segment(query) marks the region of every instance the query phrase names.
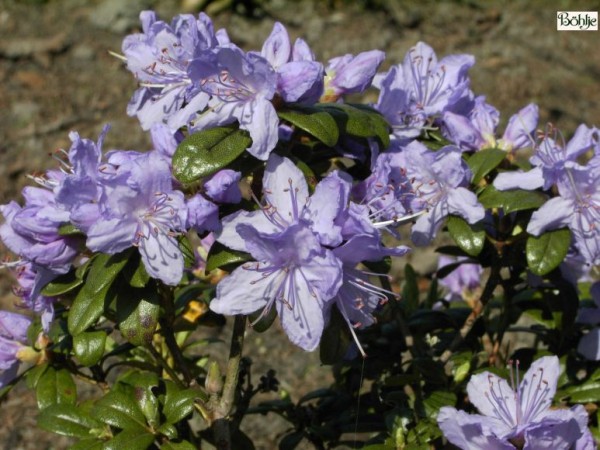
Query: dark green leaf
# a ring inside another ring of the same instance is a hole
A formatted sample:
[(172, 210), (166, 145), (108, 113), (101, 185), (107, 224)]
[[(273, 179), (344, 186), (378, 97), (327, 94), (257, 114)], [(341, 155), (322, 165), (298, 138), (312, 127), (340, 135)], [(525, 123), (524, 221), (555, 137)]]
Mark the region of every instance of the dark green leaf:
[(413, 313), (410, 317), (408, 323), (409, 327), (417, 333), (422, 334), (428, 333), (437, 330), (447, 328), (458, 328), (457, 324), (451, 316), (446, 311), (440, 310), (420, 310)]
[[(277, 316), (276, 308), (268, 306), (270, 307), (268, 314), (263, 315), (264, 308), (249, 315), (249, 321), (252, 325), (252, 330), (259, 332), (263, 332), (269, 329), (274, 322)], [(260, 320), (256, 320), (260, 317)]]
[(70, 446), (68, 450), (104, 450), (104, 441), (97, 439), (91, 438), (89, 439), (83, 439)]
[(415, 310), (417, 309), (419, 302), (419, 293), (417, 277), (416, 273), (411, 265), (407, 264), (404, 271), (404, 285), (402, 291), (402, 297), (403, 301), (402, 304), (409, 315)]
[(116, 313), (120, 331), (126, 340), (132, 344), (138, 346), (144, 346), (151, 342), (158, 323), (158, 318), (160, 307), (160, 299), (153, 282), (152, 284), (143, 289), (131, 288), (120, 291), (117, 300)]
[(98, 254), (92, 264), (84, 285), (78, 294), (73, 303), (69, 312), (68, 321), (68, 330), (74, 337), (96, 322), (99, 317), (103, 314), (108, 292), (110, 287), (117, 276), (125, 266), (131, 253), (130, 249), (115, 255)]
[(485, 232), (482, 225), (478, 224), (470, 225), (463, 218), (456, 216), (450, 216), (447, 222), (448, 230), (451, 236), (458, 246), (466, 253), (471, 256), (477, 256), (483, 248), (485, 241)]
[(143, 429), (128, 429), (119, 433), (112, 439), (104, 443), (103, 450), (145, 450), (153, 444), (154, 440), (154, 435)]
[(339, 104), (327, 103), (319, 105), (319, 107), (331, 114), (337, 123), (339, 128), (342, 133), (357, 137), (366, 138), (377, 138), (383, 148), (387, 148), (390, 142), (389, 138), (390, 126), (380, 113), (369, 107), (364, 105), (352, 104)]
[(65, 369), (61, 369), (57, 370), (49, 366), (39, 378), (36, 387), (36, 396), (38, 407), (41, 410), (55, 404), (69, 404), (74, 405), (77, 398), (77, 392), (75, 383), (70, 373)]
[(47, 363), (43, 364), (34, 367), (27, 372), (26, 379), (26, 384), (28, 388), (32, 390), (36, 388), (40, 378), (45, 372), (49, 367)]
[(497, 208), (502, 208), (506, 214), (513, 212), (538, 208), (545, 203), (547, 197), (540, 192), (517, 189), (504, 191), (497, 191), (494, 186), (489, 185), (482, 192), (478, 199), (486, 209)]
[(444, 385), (447, 384), (447, 379), (443, 365), (438, 361), (425, 357), (416, 357), (412, 362), (418, 372), (422, 377), (422, 379), (427, 381), (427, 383)]
[(66, 404), (53, 404), (42, 410), (39, 415), (37, 421), (39, 427), (47, 431), (62, 435), (83, 438), (90, 438), (90, 429), (95, 428), (100, 428), (102, 424), (75, 406)]
[(322, 364), (331, 365), (340, 362), (346, 354), (351, 342), (351, 337), (348, 329), (348, 325), (345, 321), (342, 316), (336, 308), (332, 308), (330, 322), (323, 332), (320, 344), (320, 359)]
[(91, 366), (97, 363), (102, 358), (105, 349), (106, 335), (105, 331), (95, 331), (91, 332), (85, 332), (73, 337), (73, 350), (80, 363), (85, 366)]
[(92, 410), (92, 416), (105, 423), (111, 426), (124, 429), (144, 430), (146, 423), (145, 417), (140, 409), (135, 397), (134, 388), (127, 390), (113, 390), (96, 402)]
[(185, 390), (168, 390), (165, 399), (165, 404), (163, 410), (165, 416), (168, 423), (174, 424), (182, 420), (194, 410), (194, 399), (201, 397), (198, 391), (190, 389)]
[[(169, 439), (176, 439), (178, 438), (178, 434), (177, 429), (174, 425), (167, 423), (163, 423), (157, 430), (157, 432), (165, 436)], [(164, 445), (160, 448), (173, 448), (171, 447), (167, 447), (163, 444)], [(186, 442), (188, 441), (183, 441)]]
[(557, 267), (564, 259), (568, 251), (571, 240), (570, 230), (566, 229), (560, 229), (547, 232), (538, 237), (530, 236), (527, 241), (526, 248), (526, 254), (528, 266), (534, 274), (542, 276), (547, 274)]
[(172, 159), (174, 177), (184, 184), (189, 184), (215, 173), (232, 162), (253, 143), (247, 131), (239, 129), (237, 125), (212, 128), (194, 133), (183, 140), (179, 145)]
[(140, 257), (139, 254), (134, 254), (124, 268), (122, 272), (123, 276), (127, 281), (129, 285), (135, 288), (144, 288), (150, 279), (150, 277), (145, 268), (145, 266)]
[(48, 297), (56, 297), (67, 293), (75, 289), (82, 284), (83, 284), (83, 280), (77, 278), (74, 271), (71, 271), (66, 274), (59, 276), (49, 283), (42, 289), (41, 294)]
[(445, 406), (455, 406), (457, 399), (456, 395), (454, 393), (446, 391), (433, 391), (424, 401), (425, 408), (428, 417), (434, 419), (438, 416), (439, 409)]
[(178, 237), (178, 244), (179, 248), (183, 255), (184, 259), (184, 267), (189, 268), (193, 267), (196, 262), (196, 259), (192, 245), (189, 239), (186, 235), (182, 235)]
[(318, 139), (326, 145), (332, 148), (337, 142), (339, 137), (338, 126), (336, 122), (329, 113), (319, 108), (299, 105), (294, 105), (278, 111), (277, 113), (280, 118), (303, 130)]
[(467, 162), (473, 174), (472, 183), (477, 184), (488, 174), (496, 168), (505, 158), (507, 154), (506, 152), (497, 148), (487, 148), (474, 153), (473, 155), (468, 158)]
[(572, 387), (566, 391), (569, 394), (571, 402), (576, 403), (595, 403), (600, 401), (600, 382), (589, 382), (583, 385)]
[(249, 260), (252, 257), (247, 253), (234, 250), (228, 248), (216, 241), (211, 248), (207, 259), (206, 270), (207, 273), (218, 268), (230, 267), (234, 265), (238, 265)]
[(279, 446), (279, 450), (293, 450), (300, 444), (302, 440), (304, 435), (302, 431), (296, 431), (288, 434), (280, 441)]
[(164, 450), (196, 450), (197, 447), (189, 442), (190, 441), (186, 441), (176, 442), (168, 441), (163, 444), (162, 443), (161, 449)]
[(61, 236), (82, 235), (83, 235), (83, 232), (74, 225), (69, 223), (68, 223), (61, 225), (58, 229), (58, 234)]

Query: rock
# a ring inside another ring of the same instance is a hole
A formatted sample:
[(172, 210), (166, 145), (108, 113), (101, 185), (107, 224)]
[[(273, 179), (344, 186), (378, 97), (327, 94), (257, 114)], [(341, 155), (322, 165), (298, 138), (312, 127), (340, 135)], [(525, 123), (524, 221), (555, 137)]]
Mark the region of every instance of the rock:
[(120, 0), (105, 0), (91, 11), (89, 18), (92, 24), (99, 28), (104, 29), (121, 34), (131, 30), (139, 25), (139, 13), (143, 10), (148, 9), (152, 4), (151, 0), (130, 0), (126, 1)]

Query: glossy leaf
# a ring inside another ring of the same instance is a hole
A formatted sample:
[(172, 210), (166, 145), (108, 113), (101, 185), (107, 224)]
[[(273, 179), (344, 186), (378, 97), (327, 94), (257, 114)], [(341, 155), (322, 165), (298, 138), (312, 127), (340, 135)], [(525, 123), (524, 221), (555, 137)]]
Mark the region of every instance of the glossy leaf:
[(435, 419), (436, 418), (440, 408), (447, 406), (455, 406), (457, 399), (456, 394), (446, 391), (440, 391), (433, 391), (424, 401), (426, 412), (428, 417)]
[(179, 145), (172, 159), (174, 177), (184, 184), (190, 184), (215, 173), (227, 166), (241, 155), (253, 143), (247, 131), (239, 129), (237, 125), (218, 127), (197, 132), (184, 139)]
[(92, 332), (85, 332), (73, 337), (73, 350), (75, 355), (81, 364), (85, 366), (91, 366), (97, 363), (102, 357), (104, 353), (107, 334), (103, 331), (94, 331)]
[(117, 307), (116, 311), (119, 328), (124, 338), (133, 345), (140, 346), (144, 346), (151, 342), (158, 323), (158, 319), (160, 307), (160, 300), (159, 295), (154, 284), (152, 284), (142, 289), (131, 288), (119, 293), (117, 300)]
[(478, 198), (480, 202), (486, 209), (497, 208), (502, 208), (506, 214), (523, 210), (536, 209), (545, 203), (547, 197), (540, 192), (517, 189), (505, 191), (497, 191), (494, 186), (490, 185), (486, 187)]
[(152, 445), (155, 439), (154, 435), (143, 429), (128, 429), (119, 433), (112, 439), (104, 443), (103, 450), (145, 450)]
[(477, 184), (487, 175), (497, 167), (505, 158), (507, 154), (505, 151), (497, 148), (488, 148), (476, 152), (467, 159), (467, 162), (473, 174), (472, 183)]
[(81, 409), (69, 404), (53, 404), (42, 410), (39, 415), (37, 421), (38, 426), (43, 429), (61, 435), (82, 438), (90, 438), (90, 429), (96, 428), (100, 428), (102, 424), (89, 415), (83, 412)]
[(542, 276), (547, 274), (560, 265), (566, 256), (570, 245), (571, 239), (570, 231), (567, 229), (560, 229), (547, 232), (538, 237), (530, 236), (527, 241), (526, 248), (526, 255), (528, 266), (534, 274)]
[(195, 446), (188, 441), (184, 441), (178, 442), (166, 441), (168, 442), (163, 443), (161, 447), (161, 449), (166, 450), (196, 450), (196, 446)]
[(218, 268), (231, 268), (249, 260), (252, 257), (247, 253), (234, 250), (228, 248), (218, 242), (215, 242), (210, 249), (205, 270), (207, 273)]
[(55, 404), (69, 404), (74, 405), (77, 398), (77, 391), (75, 383), (70, 373), (65, 369), (56, 369), (52, 367), (48, 367), (39, 378), (36, 387), (36, 398), (39, 410), (41, 410)]
[(117, 428), (139, 430), (145, 428), (146, 422), (144, 415), (140, 409), (135, 397), (134, 390), (113, 390), (96, 402), (92, 410), (92, 416), (106, 424)]
[(125, 266), (131, 253), (130, 249), (115, 255), (98, 254), (94, 260), (91, 266), (84, 285), (78, 294), (73, 303), (69, 312), (68, 321), (68, 328), (70, 333), (74, 336), (79, 334), (96, 322), (99, 317), (103, 314), (108, 292), (113, 282), (119, 273)]
[(356, 137), (367, 138), (375, 138), (379, 141), (383, 148), (388, 148), (390, 141), (389, 137), (390, 131), (389, 125), (382, 115), (373, 109), (364, 105), (352, 104), (339, 104), (327, 103), (327, 104), (318, 105), (324, 110), (331, 114), (337, 123), (341, 133)]
[(74, 225), (69, 223), (68, 223), (61, 225), (58, 229), (58, 234), (61, 236), (83, 235), (84, 233)]
[(49, 297), (56, 297), (67, 293), (72, 291), (78, 287), (83, 284), (83, 280), (76, 277), (75, 272), (71, 271), (66, 274), (60, 276), (56, 278), (51, 282), (46, 285), (41, 291), (41, 295)]
[(181, 390), (176, 390), (172, 389), (167, 391), (163, 412), (166, 417), (167, 422), (173, 424), (182, 420), (194, 410), (194, 400), (199, 397), (199, 392), (191, 389)]
[(138, 254), (134, 254), (130, 259), (126, 266), (124, 268), (122, 273), (124, 277), (127, 281), (129, 285), (135, 288), (144, 288), (150, 279), (150, 277), (146, 270), (145, 266)]
[(338, 125), (332, 116), (326, 111), (320, 108), (307, 106), (294, 105), (278, 111), (278, 116), (282, 119), (301, 129), (307, 133), (315, 137), (326, 145), (330, 147), (334, 146), (337, 142), (339, 137)]
[(320, 359), (322, 364), (330, 365), (335, 364), (341, 361), (345, 355), (351, 342), (351, 338), (347, 324), (337, 309), (333, 307), (331, 314), (330, 322), (324, 330), (320, 343)]
[(463, 218), (456, 216), (450, 216), (447, 222), (448, 230), (455, 243), (466, 253), (471, 256), (477, 256), (483, 248), (485, 241), (485, 232), (483, 228), (480, 224), (469, 225)]

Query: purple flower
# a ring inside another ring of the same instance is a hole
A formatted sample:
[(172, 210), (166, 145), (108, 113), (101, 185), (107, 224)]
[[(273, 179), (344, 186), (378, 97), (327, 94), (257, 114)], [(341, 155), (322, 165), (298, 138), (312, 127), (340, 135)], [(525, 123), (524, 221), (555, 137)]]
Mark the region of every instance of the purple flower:
[(519, 384), (518, 362), (514, 378), (511, 372), (511, 386), (505, 380), (489, 372), (484, 372), (473, 376), (466, 387), (470, 401), (475, 405), (482, 415), (470, 415), (451, 407), (442, 407), (438, 415), (438, 423), (445, 437), (452, 443), (462, 449), (476, 450), (523, 448), (529, 450), (539, 449), (568, 450), (586, 433), (588, 416), (583, 406), (578, 405), (570, 409), (550, 409), (555, 392), (560, 370), (559, 359), (555, 356), (541, 357), (532, 364)]
[(568, 161), (563, 165), (563, 171), (556, 179), (559, 195), (551, 199), (533, 213), (527, 228), (528, 233), (538, 236), (547, 230), (568, 227), (571, 231), (576, 248), (587, 263), (594, 265), (600, 264), (600, 206), (600, 168), (591, 164), (584, 166)]
[(538, 121), (538, 107), (533, 104), (529, 104), (510, 118), (502, 138), (496, 139), (496, 130), (499, 120), (499, 113), (495, 108), (485, 102), (485, 97), (481, 96), (475, 99), (475, 105), (467, 117), (450, 111), (444, 112), (442, 120), (443, 124), (442, 129), (448, 139), (464, 150), (477, 150), (485, 148), (499, 148), (509, 152), (513, 152), (519, 149), (532, 146), (534, 132)]
[(480, 265), (470, 261), (465, 257), (454, 258), (442, 255), (439, 259), (438, 264), (438, 270), (443, 268), (452, 264), (457, 264), (459, 265), (443, 278), (439, 278), (439, 284), (449, 290), (444, 299), (449, 301), (460, 300), (469, 300), (473, 295), (481, 286), (481, 277), (483, 273), (483, 269)]
[(590, 292), (595, 304), (595, 308), (581, 308), (579, 312), (578, 322), (584, 324), (595, 325), (595, 327), (582, 337), (579, 342), (577, 349), (579, 353), (583, 355), (587, 359), (596, 361), (600, 360), (600, 282), (596, 282), (591, 287)]
[(175, 17), (170, 25), (162, 21), (158, 21), (153, 11), (143, 11), (140, 15), (143, 32), (126, 37), (122, 46), (128, 68), (140, 82), (140, 86), (129, 103), (127, 111), (129, 115), (138, 117), (143, 128), (148, 131), (154, 123), (167, 123), (172, 130), (176, 130), (187, 123), (196, 111), (204, 109), (209, 97), (200, 90), (200, 80), (192, 77), (189, 71), (191, 61), (203, 53), (217, 47), (219, 43), (210, 19), (202, 12), (197, 19), (191, 15), (180, 15)]
[(231, 44), (194, 61), (190, 68), (195, 78), (202, 79), (202, 89), (211, 96), (207, 110), (196, 116), (193, 122), (192, 132), (211, 127), (225, 125), (238, 121), (241, 129), (248, 130), (253, 144), (246, 150), (259, 159), (266, 160), (278, 141), (278, 127), (279, 121), (274, 107), (271, 102), (277, 87), (277, 75), (267, 60), (257, 54), (251, 53), (246, 54), (238, 48)]
[(261, 56), (269, 62), (277, 73), (277, 94), (287, 103), (293, 102), (311, 104), (316, 103), (323, 92), (324, 72), (323, 65), (319, 62), (315, 61), (305, 42), (299, 38), (292, 49), (287, 31), (281, 23), (276, 22), (270, 35), (262, 46)]
[(238, 184), (241, 178), (241, 172), (234, 171), (229, 169), (225, 169), (216, 173), (208, 180), (203, 184), (207, 195), (216, 202), (223, 203), (239, 203), (242, 197), (240, 189)]
[(19, 352), (26, 347), (27, 340), (27, 331), (31, 323), (31, 319), (22, 315), (6, 311), (0, 311), (0, 388), (7, 384), (16, 377), (19, 365)]
[(386, 118), (392, 126), (394, 136), (401, 140), (418, 136), (425, 125), (432, 124), (443, 112), (453, 110), (471, 96), (467, 71), (475, 63), (472, 55), (450, 55), (438, 61), (433, 49), (423, 42), (419, 42), (406, 55), (403, 63), (392, 67), (387, 73), (376, 79), (376, 85), (381, 91), (376, 107)]
[(160, 279), (167, 284), (176, 285), (180, 280), (183, 273), (183, 256), (177, 242), (177, 233), (186, 231), (187, 209), (181, 192), (173, 190), (169, 166), (165, 159), (155, 152), (151, 152), (134, 157), (127, 155), (124, 159), (125, 164), (119, 167), (117, 174), (103, 182), (102, 187), (103, 191), (100, 204), (101, 217), (87, 231), (87, 245), (90, 250), (114, 254), (134, 245), (138, 247), (147, 271), (152, 277)]
[(47, 333), (54, 316), (54, 309), (53, 304), (55, 299), (41, 295), (41, 290), (58, 275), (42, 267), (27, 263), (20, 262), (15, 265), (14, 272), (18, 283), (18, 287), (13, 288), (15, 295), (21, 298), (21, 303), (17, 306), (25, 308), (41, 316), (42, 329)]
[(409, 212), (427, 211), (418, 218), (412, 229), (411, 238), (416, 245), (426, 245), (433, 239), (445, 218), (450, 214), (458, 215), (463, 218), (469, 223), (473, 224), (483, 219), (485, 215), (484, 207), (477, 201), (476, 195), (465, 187), (471, 177), (471, 172), (462, 158), (460, 150), (452, 146), (447, 146), (435, 152), (429, 150), (423, 145), (415, 141), (405, 147), (406, 175), (411, 182), (414, 195)]
[(385, 58), (385, 53), (378, 50), (363, 52), (355, 56), (349, 54), (331, 59), (328, 64), (325, 70), (326, 75), (325, 80), (325, 90), (321, 101), (326, 102), (333, 102), (338, 100), (342, 95), (362, 92), (370, 87), (377, 70)]
[(223, 231), (218, 236), (218, 241), (233, 249), (249, 252), (257, 262), (244, 263), (218, 284), (216, 297), (209, 306), (215, 312), (231, 315), (248, 314), (262, 309), (266, 315), (272, 307), (276, 308), (283, 328), (292, 342), (306, 350), (313, 350), (319, 343), (326, 319), (325, 311), (329, 308), (342, 283), (342, 264), (323, 243), (341, 243), (341, 228), (333, 225), (342, 205), (344, 194), (348, 192), (349, 186), (342, 188), (344, 182), (331, 179), (322, 187), (318, 185), (313, 196), (309, 197), (307, 184), (301, 171), (289, 160), (272, 154), (267, 164), (263, 181), (265, 205), (261, 210), (249, 212), (241, 211), (223, 219)]
[(564, 139), (558, 130), (551, 127), (545, 134), (535, 147), (535, 151), (530, 161), (534, 168), (526, 172), (519, 171), (502, 173), (498, 175), (494, 181), (494, 186), (499, 190), (505, 190), (518, 188), (532, 190), (541, 187), (545, 190), (549, 190), (565, 172), (565, 164), (570, 163), (576, 163), (580, 157), (590, 150), (599, 158), (600, 152), (600, 135), (598, 129), (588, 127), (582, 124), (577, 129), (571, 140), (565, 144)]

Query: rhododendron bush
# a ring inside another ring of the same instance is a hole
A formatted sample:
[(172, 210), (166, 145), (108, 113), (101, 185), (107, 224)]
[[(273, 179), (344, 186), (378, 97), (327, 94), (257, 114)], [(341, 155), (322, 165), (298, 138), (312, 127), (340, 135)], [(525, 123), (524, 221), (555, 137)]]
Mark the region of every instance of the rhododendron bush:
[[(168, 24), (149, 11), (141, 12), (141, 32), (127, 36), (117, 56), (139, 83), (126, 108), (150, 135), (153, 147), (147, 151), (106, 149), (107, 124), (97, 137), (70, 132), (71, 148), (55, 153), (56, 168), (34, 175), (21, 200), (1, 205), (0, 238), (12, 254), (2, 265), (16, 276), (17, 310), (0, 312), (0, 393), (5, 396), (21, 380), (36, 392), (40, 428), (76, 438), (74, 448), (191, 449), (211, 445), (223, 450), (255, 448), (239, 427), (246, 415), (261, 413), (267, 429), (270, 415), (279, 415), (291, 424), (278, 447), (289, 450), (308, 442), (316, 448), (417, 449), (594, 449), (599, 435), (597, 406), (600, 399), (600, 225), (600, 130), (587, 124), (570, 131), (539, 123), (537, 105), (528, 104), (505, 121), (484, 96), (471, 90), (469, 74), (476, 62), (470, 54), (439, 56), (424, 42), (415, 43), (400, 63), (386, 62), (381, 50), (342, 55), (322, 64), (302, 38), (292, 43), (284, 26), (277, 22), (261, 48), (246, 52), (230, 41), (226, 30), (215, 30), (209, 16), (178, 15)], [(261, 381), (254, 387), (244, 355), (244, 335), (264, 332), (268, 339), (281, 339), (283, 334), (269, 328), (276, 322), (299, 351), (318, 351), (325, 371), (332, 370), (335, 382), (298, 399), (280, 392), (273, 372), (255, 374)], [(397, 280), (390, 272), (394, 260), (422, 247), (442, 244), (437, 272), (419, 275), (407, 264)], [(202, 329), (232, 320), (230, 351), (225, 365), (210, 359)], [(368, 90), (379, 94), (372, 104), (350, 102)], [(76, 382), (95, 386), (85, 399), (78, 396)]]

